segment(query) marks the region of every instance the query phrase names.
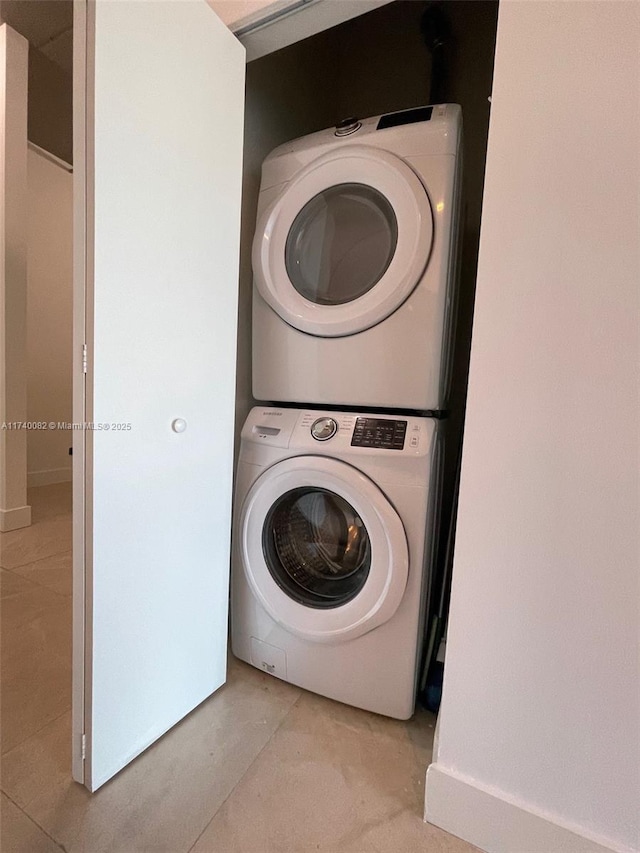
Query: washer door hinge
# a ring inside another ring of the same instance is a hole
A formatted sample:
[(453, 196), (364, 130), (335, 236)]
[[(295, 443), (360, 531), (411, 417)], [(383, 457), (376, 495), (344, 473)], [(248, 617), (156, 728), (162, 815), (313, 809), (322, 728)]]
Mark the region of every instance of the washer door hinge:
[(88, 348), (86, 342), (82, 346), (82, 369), (84, 374), (88, 373), (87, 372), (88, 366)]

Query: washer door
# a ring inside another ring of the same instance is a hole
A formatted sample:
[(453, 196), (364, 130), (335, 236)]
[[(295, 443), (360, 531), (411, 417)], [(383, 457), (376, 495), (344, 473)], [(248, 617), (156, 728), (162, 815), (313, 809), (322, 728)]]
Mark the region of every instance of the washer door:
[(250, 586), (262, 605), (275, 621), (294, 635), (317, 642), (340, 642), (360, 636), (388, 620), (395, 612), (403, 596), (408, 576), (408, 548), (403, 523), (385, 496), (371, 480), (352, 466), (327, 457), (305, 456), (284, 460), (263, 473), (247, 495), (240, 520), (242, 562)]
[(304, 332), (323, 337), (345, 336), (362, 331), (382, 321), (400, 306), (414, 289), (426, 268), (432, 245), (433, 219), (428, 196), (420, 180), (408, 165), (388, 152), (363, 146), (351, 146), (322, 156), (303, 169), (264, 213), (257, 224), (253, 247), (253, 265), (256, 285), (263, 298), (287, 323)]

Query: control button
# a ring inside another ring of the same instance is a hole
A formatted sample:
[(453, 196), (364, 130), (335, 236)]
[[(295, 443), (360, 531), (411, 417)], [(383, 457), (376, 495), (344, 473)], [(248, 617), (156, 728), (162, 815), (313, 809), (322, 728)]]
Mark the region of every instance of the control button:
[(414, 447), (418, 447), (419, 443), (419, 436), (415, 435), (412, 435), (410, 439), (410, 446), (416, 448)]
[(407, 421), (393, 420), (385, 418), (357, 418), (352, 436), (351, 446), (368, 447), (378, 449), (403, 449), (404, 442), (407, 426)]
[(322, 417), (315, 420), (311, 427), (311, 433), (314, 439), (321, 441), (326, 441), (334, 436), (338, 428), (338, 424), (333, 418), (327, 417)]
[(352, 134), (359, 130), (362, 125), (358, 119), (354, 117), (350, 117), (341, 121), (336, 125), (335, 136), (340, 137)]

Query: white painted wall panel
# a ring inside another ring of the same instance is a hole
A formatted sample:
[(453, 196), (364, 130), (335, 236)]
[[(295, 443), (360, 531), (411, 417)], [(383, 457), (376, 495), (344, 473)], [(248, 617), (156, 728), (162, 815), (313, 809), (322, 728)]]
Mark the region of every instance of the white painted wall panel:
[(68, 453), (72, 440), (71, 431), (57, 428), (58, 423), (72, 423), (72, 248), (73, 178), (69, 171), (31, 148), (28, 153), (27, 259), (28, 263), (27, 328), (27, 408), (29, 421), (56, 424), (54, 429), (30, 430), (27, 436), (28, 484), (34, 486), (71, 480), (71, 458)]
[[(0, 423), (24, 422), (27, 416), (26, 343), (27, 264), (27, 84), (28, 42), (20, 35), (0, 21)], [(2, 429), (0, 433), (0, 531), (5, 532), (27, 526), (31, 523), (31, 510), (27, 503), (26, 453), (27, 449), (26, 431), (21, 429)]]
[[(639, 84), (640, 6), (624, 2), (504, 2), (500, 7), (451, 612), (437, 766), (448, 772), (617, 849), (638, 849), (640, 837), (640, 743), (638, 432), (640, 417), (638, 402), (640, 245), (638, 192), (640, 164)], [(488, 850), (517, 849), (501, 843), (499, 825)], [(530, 850), (520, 838), (519, 851)]]

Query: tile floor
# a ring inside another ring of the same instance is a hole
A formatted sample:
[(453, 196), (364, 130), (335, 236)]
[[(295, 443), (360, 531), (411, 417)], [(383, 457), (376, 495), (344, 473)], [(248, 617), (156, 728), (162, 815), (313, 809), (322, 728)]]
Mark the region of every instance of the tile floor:
[(0, 849), (5, 853), (84, 853), (156, 851), (171, 853), (305, 853), (312, 850), (339, 853), (469, 853), (476, 849), (422, 821), (425, 771), (430, 758), (434, 718), (422, 710), (407, 724), (346, 707), (296, 688), (231, 659), (227, 684), (93, 796), (70, 778), (71, 542), (70, 487), (64, 484), (31, 489), (32, 527), (2, 535), (0, 543), (2, 792)]

